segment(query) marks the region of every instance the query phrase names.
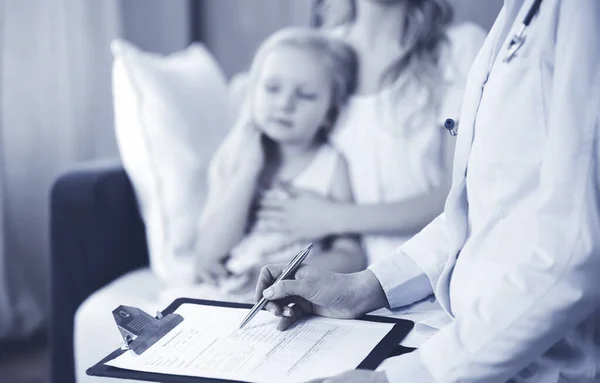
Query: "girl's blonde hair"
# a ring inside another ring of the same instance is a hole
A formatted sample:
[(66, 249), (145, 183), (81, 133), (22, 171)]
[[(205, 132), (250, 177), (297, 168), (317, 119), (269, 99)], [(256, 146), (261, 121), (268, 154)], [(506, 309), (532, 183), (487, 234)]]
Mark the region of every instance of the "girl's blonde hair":
[(341, 39), (330, 36), (325, 32), (308, 28), (295, 27), (283, 29), (273, 34), (262, 43), (254, 57), (249, 74), (244, 100), (236, 123), (213, 158), (209, 171), (209, 185), (219, 182), (236, 167), (235, 161), (236, 153), (244, 148), (241, 132), (254, 124), (252, 110), (254, 95), (259, 75), (266, 57), (273, 51), (282, 47), (293, 47), (315, 53), (315, 58), (319, 60), (328, 72), (331, 78), (332, 96), (329, 112), (324, 123), (326, 129), (332, 129), (340, 109), (346, 102), (356, 87), (358, 68), (358, 62), (356, 54), (352, 47)]
[[(440, 63), (443, 46), (448, 42), (447, 35), (447, 29), (453, 18), (453, 9), (448, 0), (397, 0), (404, 2), (406, 10), (404, 20), (401, 20), (403, 27), (402, 35), (398, 37), (398, 42), (404, 49), (405, 53), (389, 66), (380, 79), (380, 87), (391, 85), (393, 93), (392, 98), (394, 102), (402, 101), (403, 95), (407, 93), (406, 86), (416, 85), (426, 92), (424, 104), (413, 114), (416, 115), (424, 109), (437, 108), (441, 102), (438, 90), (440, 83), (444, 81), (443, 74), (443, 67)], [(351, 24), (356, 18), (356, 0), (344, 0), (350, 3), (347, 8), (351, 10), (345, 19), (340, 20), (338, 26)], [(343, 0), (315, 0), (313, 12), (320, 17), (327, 17), (327, 14), (320, 14), (319, 9), (324, 3)], [(409, 81), (397, 81), (401, 78)], [(327, 24), (325, 19), (320, 22)]]

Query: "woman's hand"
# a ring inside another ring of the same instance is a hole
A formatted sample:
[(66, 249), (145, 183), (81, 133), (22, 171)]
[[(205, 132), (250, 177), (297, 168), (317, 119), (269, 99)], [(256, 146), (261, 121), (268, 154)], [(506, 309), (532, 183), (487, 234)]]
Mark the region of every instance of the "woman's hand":
[(383, 371), (378, 371), (362, 370), (352, 370), (330, 378), (312, 380), (307, 383), (388, 383), (387, 377)]
[(353, 318), (369, 311), (383, 307), (387, 304), (387, 299), (375, 275), (369, 270), (351, 274), (340, 274), (303, 265), (296, 272), (293, 280), (283, 280), (273, 285), (275, 281), (287, 266), (283, 264), (279, 265), (267, 266), (262, 269), (255, 292), (255, 299), (259, 300), (263, 296), (269, 300), (265, 308), (277, 316), (284, 316), (278, 325), (278, 329), (284, 330), (305, 314), (313, 314), (335, 318)]
[(272, 198), (265, 196), (260, 202), (260, 208), (258, 212), (258, 218), (257, 227), (265, 231), (283, 232), (290, 236), (292, 240), (318, 240), (331, 234), (342, 234), (335, 231), (339, 220), (339, 213), (340, 204), (312, 192), (289, 189), (291, 198), (284, 200)]

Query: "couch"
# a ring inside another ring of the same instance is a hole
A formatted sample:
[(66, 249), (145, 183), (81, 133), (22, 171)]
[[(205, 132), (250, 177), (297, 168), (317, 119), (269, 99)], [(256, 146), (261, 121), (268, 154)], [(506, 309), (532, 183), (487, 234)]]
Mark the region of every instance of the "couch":
[[(75, 383), (74, 349), (73, 344), (74, 318), (77, 308), (92, 293), (126, 273), (148, 265), (149, 260), (144, 227), (130, 180), (118, 160), (105, 160), (83, 164), (66, 172), (55, 180), (51, 194), (51, 310), (50, 323), (51, 383)], [(409, 352), (415, 349), (399, 346), (391, 356)]]
[(148, 254), (144, 226), (138, 211), (135, 196), (129, 178), (118, 160), (105, 160), (82, 164), (58, 177), (53, 186), (51, 194), (51, 308), (49, 334), (51, 359), (51, 383), (75, 383), (73, 340), (74, 315), (79, 305), (92, 293), (123, 274), (148, 264)]

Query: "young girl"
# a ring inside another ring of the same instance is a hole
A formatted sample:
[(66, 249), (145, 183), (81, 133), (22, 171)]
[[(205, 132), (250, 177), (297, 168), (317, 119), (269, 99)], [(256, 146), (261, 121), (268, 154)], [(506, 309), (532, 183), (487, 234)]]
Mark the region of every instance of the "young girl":
[[(209, 194), (200, 225), (200, 236), (197, 247), (196, 278), (201, 284), (185, 294), (215, 299), (251, 300), (257, 276), (262, 266), (268, 263), (286, 263), (308, 243), (291, 241), (290, 233), (266, 231), (258, 225), (256, 202), (266, 196), (276, 199), (288, 199), (290, 188), (303, 188), (323, 197), (351, 202), (352, 197), (346, 165), (343, 158), (328, 142), (328, 137), (340, 109), (354, 89), (357, 70), (357, 62), (353, 49), (340, 40), (315, 30), (296, 28), (281, 30), (265, 41), (258, 51), (251, 68), (248, 93), (238, 122), (214, 157), (209, 174)], [(347, 236), (328, 237), (316, 244), (306, 262), (325, 268), (341, 272), (353, 272), (364, 268), (365, 262), (357, 239)]]

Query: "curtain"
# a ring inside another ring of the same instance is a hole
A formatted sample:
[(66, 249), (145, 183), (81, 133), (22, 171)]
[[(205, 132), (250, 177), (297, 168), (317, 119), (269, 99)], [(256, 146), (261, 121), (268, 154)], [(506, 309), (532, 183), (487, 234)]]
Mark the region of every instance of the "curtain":
[(111, 81), (112, 57), (109, 46), (111, 39), (124, 37), (143, 49), (160, 53), (170, 53), (189, 44), (189, 0), (0, 0), (0, 341), (26, 337), (42, 327), (49, 308), (49, 193), (54, 180), (63, 172), (77, 163), (103, 157), (118, 157), (118, 152), (114, 135)]
[(111, 56), (108, 42), (120, 34), (119, 2), (115, 0), (3, 0), (0, 4), (0, 98), (1, 105), (0, 126), (0, 248), (0, 340), (10, 340), (30, 335), (41, 327), (48, 308), (49, 264), (49, 193), (52, 184), (60, 172), (78, 162), (100, 157), (118, 155), (113, 133), (112, 99), (110, 85)]

